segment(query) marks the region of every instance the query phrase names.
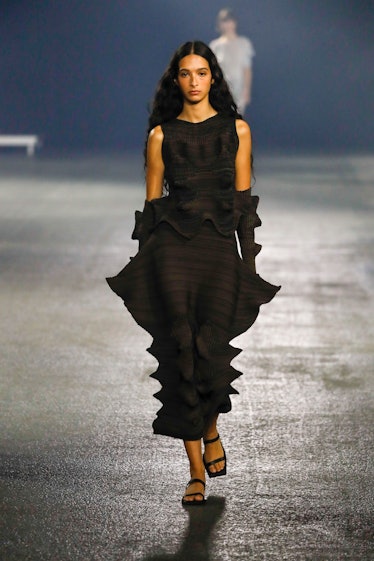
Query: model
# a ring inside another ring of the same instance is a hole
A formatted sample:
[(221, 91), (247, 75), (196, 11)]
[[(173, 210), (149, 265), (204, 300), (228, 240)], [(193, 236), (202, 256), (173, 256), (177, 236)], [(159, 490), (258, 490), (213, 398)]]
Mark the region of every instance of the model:
[[(247, 330), (255, 321), (261, 304), (269, 302), (279, 289), (256, 275), (255, 257), (261, 247), (254, 243), (254, 228), (262, 223), (256, 213), (258, 197), (251, 195), (251, 136), (248, 124), (241, 119), (215, 56), (206, 44), (196, 41), (185, 43), (176, 51), (159, 83), (149, 121), (146, 149), (146, 199), (143, 212), (136, 211), (136, 226), (132, 237), (139, 240), (139, 251), (118, 275), (107, 280), (112, 290), (121, 297), (137, 323), (151, 334), (153, 342), (149, 350), (160, 363), (152, 377), (160, 382), (161, 388), (155, 396), (163, 403), (153, 424), (154, 432), (183, 440), (189, 461), (191, 477), (182, 500), (184, 506), (200, 506), (205, 504), (205, 470), (210, 478), (225, 475), (227, 466), (226, 455), (217, 430), (218, 415), (231, 410), (230, 394), (239, 393), (230, 385), (241, 373), (231, 366), (231, 361), (241, 351), (230, 346), (230, 340)], [(242, 258), (239, 254), (235, 232), (239, 238)]]
[(252, 68), (252, 60), (255, 55), (255, 51), (251, 42), (248, 38), (237, 33), (237, 20), (231, 9), (221, 9), (217, 16), (217, 31), (221, 35), (210, 43), (210, 47), (216, 55), (218, 62), (222, 69), (240, 113), (244, 115), (247, 106), (251, 101), (251, 94), (253, 73)]

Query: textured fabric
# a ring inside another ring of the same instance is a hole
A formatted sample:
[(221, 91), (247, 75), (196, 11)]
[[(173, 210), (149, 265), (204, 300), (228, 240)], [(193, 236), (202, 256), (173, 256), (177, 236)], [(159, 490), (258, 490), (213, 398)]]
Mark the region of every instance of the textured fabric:
[(141, 249), (148, 239), (150, 234), (153, 229), (155, 221), (154, 216), (154, 211), (152, 206), (150, 202), (145, 201), (143, 212), (135, 211), (135, 227), (132, 235), (132, 239), (137, 239), (139, 242), (139, 250)]
[(155, 433), (191, 440), (201, 438), (205, 427), (217, 412), (228, 412), (231, 408), (230, 395), (238, 392), (230, 385), (241, 373), (231, 366), (231, 361), (241, 351), (230, 346), (230, 340), (249, 328), (257, 317), (260, 305), (270, 301), (279, 289), (254, 274), (251, 267), (240, 259), (236, 242), (235, 231), (243, 216), (250, 216), (252, 225), (261, 223), (256, 213), (258, 197), (251, 197), (250, 192), (238, 193), (234, 189), (235, 173), (235, 159), (238, 143), (234, 120), (219, 114), (201, 123), (174, 120), (163, 125), (164, 138), (162, 151), (169, 190), (168, 196), (146, 203), (143, 213), (137, 212), (133, 238), (140, 240), (140, 250), (117, 276), (107, 279), (109, 285), (122, 299), (135, 320), (153, 336), (153, 342), (149, 351), (158, 361), (159, 367), (151, 376), (160, 382), (162, 388), (154, 395), (163, 403), (152, 426)]
[(250, 196), (249, 191), (242, 191), (234, 193), (237, 201), (236, 207), (241, 209), (237, 227), (237, 233), (243, 261), (250, 267), (252, 272), (256, 274), (255, 258), (263, 246), (255, 243), (255, 228), (261, 225), (261, 221), (257, 213), (257, 206), (260, 199), (256, 196)]

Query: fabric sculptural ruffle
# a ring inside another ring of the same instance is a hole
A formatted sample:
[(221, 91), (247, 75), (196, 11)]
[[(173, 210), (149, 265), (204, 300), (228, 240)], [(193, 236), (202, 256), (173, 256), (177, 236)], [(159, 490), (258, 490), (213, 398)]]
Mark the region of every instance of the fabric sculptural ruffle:
[(240, 201), (239, 207), (243, 208), (243, 211), (240, 215), (236, 230), (240, 246), (243, 261), (248, 265), (253, 273), (256, 273), (255, 256), (261, 251), (262, 245), (255, 243), (255, 228), (261, 226), (261, 221), (257, 213), (257, 208), (259, 200), (259, 196), (250, 196), (249, 191), (236, 191), (235, 194), (236, 198)]
[[(252, 272), (256, 273), (255, 258), (261, 250), (262, 245), (255, 243), (255, 228), (261, 226), (261, 220), (257, 213), (257, 208), (259, 201), (259, 196), (251, 196), (251, 189), (242, 191), (235, 191), (234, 198), (234, 211), (233, 215), (234, 219), (233, 230), (237, 232), (239, 242), (243, 261), (249, 266)], [(143, 247), (152, 232), (159, 222), (165, 221), (173, 224), (174, 221), (168, 217), (168, 212), (162, 214), (161, 220), (157, 222), (157, 207), (163, 204), (163, 199), (155, 199), (151, 201), (145, 201), (143, 212), (135, 211), (135, 227), (132, 234), (132, 239), (139, 241), (139, 250)], [(202, 216), (199, 221), (199, 226), (203, 220)]]
[[(251, 190), (235, 191), (235, 161), (238, 145), (234, 118), (218, 114), (201, 123), (190, 123), (175, 119), (162, 125), (164, 136), (162, 152), (169, 195), (145, 202), (143, 212), (136, 211), (132, 238), (139, 241), (139, 251), (116, 276), (107, 279), (109, 286), (121, 298), (136, 322), (152, 335), (153, 341), (148, 351), (158, 360), (158, 367), (151, 377), (160, 382), (161, 388), (155, 395), (162, 403), (152, 427), (155, 433), (190, 440), (200, 439), (214, 414), (228, 412), (231, 408), (231, 395), (239, 392), (230, 384), (242, 374), (230, 363), (241, 351), (229, 344), (235, 337), (248, 330), (257, 318), (261, 305), (270, 302), (279, 289), (256, 274), (255, 258), (261, 248), (254, 240), (254, 229), (262, 224), (257, 214), (258, 196), (251, 196)], [(235, 232), (241, 249), (240, 259)]]

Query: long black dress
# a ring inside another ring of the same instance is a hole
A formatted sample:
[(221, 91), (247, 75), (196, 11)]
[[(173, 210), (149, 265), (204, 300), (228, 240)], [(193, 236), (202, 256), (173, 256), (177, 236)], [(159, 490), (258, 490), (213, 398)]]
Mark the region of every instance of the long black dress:
[[(205, 428), (216, 412), (228, 412), (231, 408), (230, 394), (239, 393), (230, 385), (241, 373), (229, 364), (241, 350), (230, 346), (230, 340), (248, 329), (254, 322), (258, 314), (260, 305), (270, 301), (279, 289), (260, 278), (242, 260), (238, 252), (235, 233), (240, 216), (251, 211), (256, 217), (254, 227), (262, 224), (256, 213), (258, 198), (251, 196), (249, 191), (239, 193), (235, 191), (235, 158), (239, 143), (234, 118), (218, 114), (202, 122), (196, 123), (175, 119), (162, 125), (164, 136), (162, 154), (169, 191), (167, 196), (146, 203), (144, 213), (136, 212), (137, 224), (132, 237), (143, 240), (139, 251), (117, 276), (107, 279), (109, 286), (122, 299), (137, 323), (151, 334), (153, 342), (148, 351), (159, 361), (158, 369), (151, 376), (159, 381), (162, 387), (155, 396), (163, 403), (153, 424), (154, 433), (190, 440), (201, 439)], [(145, 213), (149, 217), (145, 226)]]

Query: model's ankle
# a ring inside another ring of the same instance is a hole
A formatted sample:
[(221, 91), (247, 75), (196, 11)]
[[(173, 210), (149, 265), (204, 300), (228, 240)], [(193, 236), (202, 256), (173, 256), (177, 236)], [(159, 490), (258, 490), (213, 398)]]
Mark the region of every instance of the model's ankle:
[(210, 440), (217, 437), (218, 433), (217, 427), (215, 426), (206, 431), (206, 432), (204, 435), (204, 441)]
[(190, 473), (191, 477), (196, 478), (205, 479), (205, 468), (203, 462), (200, 462), (202, 463), (198, 465), (196, 464), (190, 465)]

